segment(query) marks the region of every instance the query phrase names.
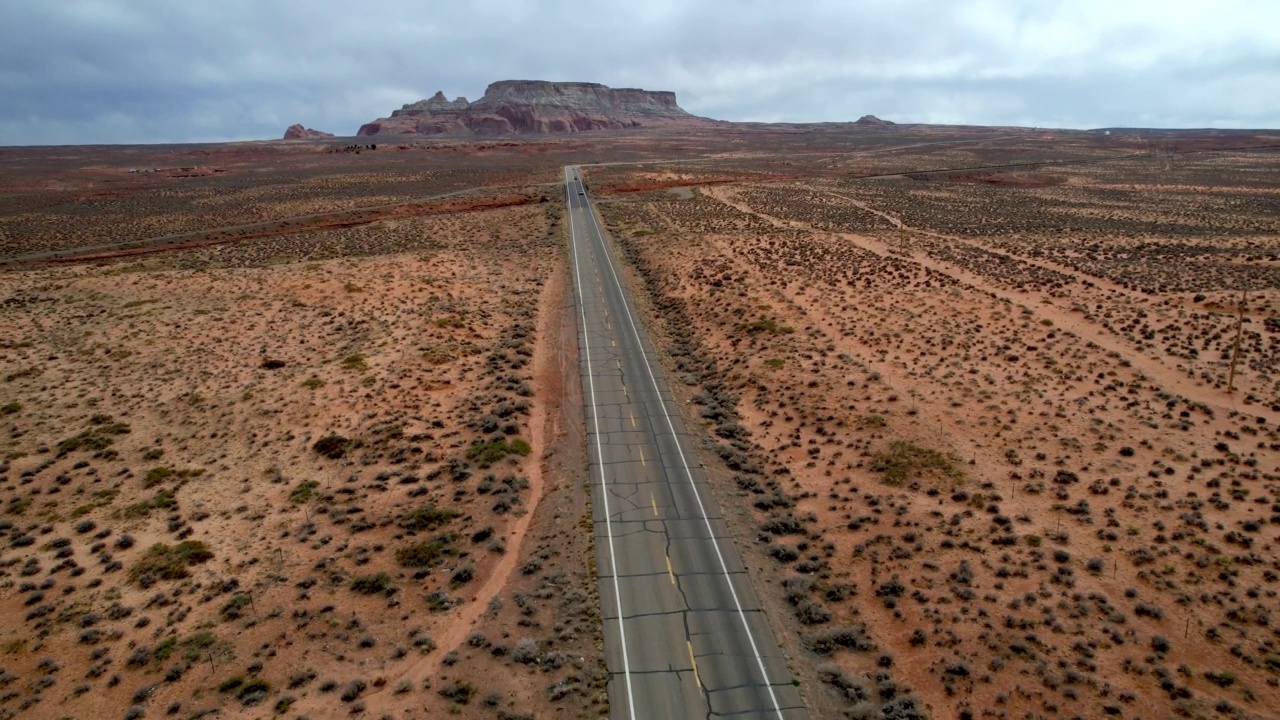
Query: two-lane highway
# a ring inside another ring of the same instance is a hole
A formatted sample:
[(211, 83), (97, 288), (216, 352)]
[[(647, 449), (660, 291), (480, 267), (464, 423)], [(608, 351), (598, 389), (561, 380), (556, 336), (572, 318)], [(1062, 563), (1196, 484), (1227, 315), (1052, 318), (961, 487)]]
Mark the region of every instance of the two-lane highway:
[(654, 349), (634, 313), (576, 167), (565, 168), (572, 259), (579, 310), (579, 340), (602, 613), (604, 620), (612, 717), (624, 720), (719, 717), (800, 720), (807, 716), (784, 659), (759, 604), (678, 413)]

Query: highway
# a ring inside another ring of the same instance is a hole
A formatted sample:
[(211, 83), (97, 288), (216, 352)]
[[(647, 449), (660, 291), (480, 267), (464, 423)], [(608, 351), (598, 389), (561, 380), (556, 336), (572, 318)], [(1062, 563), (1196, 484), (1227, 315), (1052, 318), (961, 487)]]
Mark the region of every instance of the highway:
[(578, 302), (580, 359), (601, 608), (608, 668), (611, 717), (620, 720), (711, 718), (802, 720), (808, 716), (708, 484), (692, 439), (686, 434), (656, 352), (634, 310), (576, 167), (564, 168), (575, 288)]

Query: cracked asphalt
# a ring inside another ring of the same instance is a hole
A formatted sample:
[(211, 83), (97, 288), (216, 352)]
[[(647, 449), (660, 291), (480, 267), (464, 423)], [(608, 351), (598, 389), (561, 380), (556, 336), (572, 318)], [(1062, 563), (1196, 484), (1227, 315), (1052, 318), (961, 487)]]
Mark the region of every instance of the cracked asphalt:
[(763, 718), (798, 720), (809, 717), (713, 496), (691, 437), (687, 435), (654, 349), (631, 307), (576, 168), (566, 168), (565, 176), (571, 226), (571, 249), (579, 307), (579, 345), (593, 500), (595, 542), (609, 679), (610, 716), (622, 720), (661, 718)]

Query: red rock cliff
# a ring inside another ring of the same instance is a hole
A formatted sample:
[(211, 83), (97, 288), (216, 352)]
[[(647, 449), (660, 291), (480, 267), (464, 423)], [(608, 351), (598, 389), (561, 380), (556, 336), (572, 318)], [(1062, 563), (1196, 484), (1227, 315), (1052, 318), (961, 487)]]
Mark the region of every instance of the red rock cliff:
[(294, 124), (287, 129), (284, 134), (283, 139), (287, 140), (294, 139), (313, 139), (330, 138), (335, 137), (333, 134), (312, 129), (306, 128), (300, 124)]
[(386, 118), (376, 120), (361, 127), (357, 135), (404, 134), (496, 135), (523, 133), (561, 133), (594, 130), (679, 125), (686, 126), (711, 125), (717, 122), (691, 115), (678, 106), (674, 92), (625, 88), (615, 89), (595, 83), (510, 80), (491, 83), (481, 99), (471, 104), (463, 97), (449, 102), (441, 92), (429, 99), (406, 105)]

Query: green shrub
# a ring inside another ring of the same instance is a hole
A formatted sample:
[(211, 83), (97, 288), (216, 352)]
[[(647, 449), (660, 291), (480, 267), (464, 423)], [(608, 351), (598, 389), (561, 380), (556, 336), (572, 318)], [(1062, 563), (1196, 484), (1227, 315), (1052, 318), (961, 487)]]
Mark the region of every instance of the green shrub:
[(243, 616), (244, 612), (244, 608), (252, 604), (252, 598), (247, 594), (241, 593), (237, 593), (221, 608), (220, 613), (223, 619), (228, 621), (237, 619)]
[(331, 459), (339, 459), (345, 456), (352, 444), (348, 438), (335, 434), (330, 434), (316, 441), (313, 445), (313, 450), (324, 457)]
[(784, 325), (780, 325), (773, 319), (761, 319), (748, 323), (742, 323), (737, 326), (737, 330), (749, 334), (755, 334), (763, 332), (767, 332), (770, 334), (790, 334), (794, 332), (794, 328)]
[(368, 369), (366, 358), (363, 354), (356, 353), (346, 356), (342, 361), (342, 366), (345, 370), (362, 372)]
[(957, 460), (930, 448), (924, 448), (905, 441), (893, 441), (887, 451), (873, 455), (871, 467), (874, 471), (882, 473), (884, 482), (890, 485), (897, 486), (913, 478), (927, 473), (940, 475), (955, 482), (963, 479), (963, 473), (957, 465)]
[(319, 485), (318, 481), (308, 480), (300, 483), (292, 489), (289, 496), (289, 500), (293, 503), (298, 504), (304, 504), (310, 501)]
[(447, 524), (456, 518), (461, 517), (463, 513), (451, 508), (439, 508), (431, 503), (405, 513), (400, 519), (399, 523), (404, 529), (416, 531), (425, 531), (434, 530)]
[(324, 380), (317, 377), (312, 377), (302, 382), (303, 387), (312, 390), (318, 389), (326, 384)]
[(152, 546), (130, 571), (130, 579), (135, 582), (145, 576), (163, 580), (183, 579), (189, 576), (188, 567), (211, 560), (213, 555), (202, 542), (187, 540), (175, 546), (169, 546), (161, 543)]
[(464, 705), (469, 703), (477, 691), (472, 684), (464, 680), (455, 680), (442, 688), (438, 691), (441, 696), (451, 701)]
[[(72, 452), (83, 450), (102, 451), (114, 444), (114, 436), (131, 433), (131, 428), (128, 424), (111, 422), (109, 417), (100, 415), (94, 417), (93, 422), (96, 426), (81, 432), (74, 436), (64, 439), (57, 444), (57, 453), (60, 458)], [(96, 422), (104, 417), (106, 422)]]
[(252, 706), (264, 700), (270, 692), (270, 686), (267, 681), (260, 679), (253, 679), (242, 684), (236, 692), (236, 697), (246, 706)]
[(180, 644), (185, 648), (184, 657), (187, 662), (195, 662), (201, 659), (204, 651), (208, 650), (216, 644), (217, 640), (215, 635), (210, 632), (199, 632), (183, 640)]
[(170, 636), (155, 646), (152, 652), (152, 659), (157, 663), (163, 662), (169, 658), (177, 646), (178, 642), (176, 637)]
[(186, 469), (176, 470), (172, 468), (162, 466), (153, 468), (145, 475), (143, 482), (143, 487), (148, 489), (156, 485), (172, 480), (185, 480), (193, 477), (197, 477), (205, 473), (205, 469)]
[(38, 367), (30, 367), (16, 371), (5, 376), (5, 382), (11, 382), (15, 380), (38, 376), (43, 373), (43, 369)]
[(461, 537), (456, 533), (448, 533), (439, 535), (434, 538), (398, 549), (395, 554), (397, 563), (404, 567), (418, 568), (433, 566), (443, 558), (456, 555), (458, 551), (451, 546)]
[(5, 416), (15, 414), (21, 411), (24, 407), (22, 403), (16, 400), (7, 403), (0, 407), (0, 416)]
[(1204, 672), (1204, 677), (1208, 680), (1224, 688), (1229, 686), (1235, 683), (1236, 679), (1235, 675), (1229, 671), (1213, 672)]
[(176, 499), (175, 492), (170, 489), (159, 489), (153, 498), (126, 506), (121, 513), (126, 518), (137, 518), (147, 516), (152, 510), (172, 507), (176, 505)]
[(386, 572), (381, 572), (376, 574), (357, 577), (353, 579), (350, 586), (351, 590), (363, 594), (369, 595), (382, 593), (391, 587), (391, 577)]
[(486, 443), (476, 443), (469, 448), (466, 453), (467, 459), (475, 461), (480, 468), (487, 468), (503, 459), (509, 455), (527, 456), (532, 450), (531, 446), (524, 440), (517, 438), (509, 442), (505, 440), (498, 440)]

